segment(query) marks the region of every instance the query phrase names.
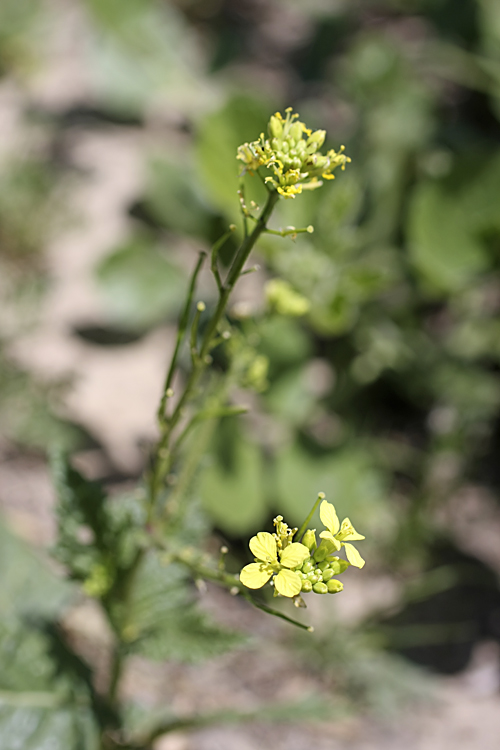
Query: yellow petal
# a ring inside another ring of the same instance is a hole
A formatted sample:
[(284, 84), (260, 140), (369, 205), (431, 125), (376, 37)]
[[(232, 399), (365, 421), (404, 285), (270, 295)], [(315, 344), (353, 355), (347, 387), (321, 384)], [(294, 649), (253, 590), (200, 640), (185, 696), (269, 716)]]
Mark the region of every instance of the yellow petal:
[(321, 503), (320, 510), (320, 517), (322, 522), (327, 529), (334, 535), (339, 531), (340, 525), (339, 520), (336, 513), (335, 508), (332, 504), (325, 500)]
[[(327, 540), (332, 543), (333, 547), (332, 551), (336, 551), (340, 550), (341, 546), (340, 542), (334, 537), (330, 531), (324, 531), (319, 534), (321, 539)], [(332, 552), (328, 552), (329, 555)]]
[(306, 546), (300, 543), (290, 543), (284, 550), (281, 555), (281, 564), (287, 568), (294, 568), (303, 564), (310, 555), (309, 550)]
[(275, 588), (282, 596), (289, 597), (293, 597), (300, 593), (302, 586), (302, 581), (298, 574), (290, 570), (282, 569), (275, 578)]
[(252, 537), (249, 543), (250, 550), (258, 560), (265, 562), (277, 562), (277, 547), (275, 538), (268, 532), (259, 532), (256, 536)]
[(355, 547), (352, 544), (346, 543), (343, 546), (345, 547), (347, 559), (351, 564), (356, 567), (361, 568), (365, 565), (365, 562)]
[(349, 518), (343, 520), (340, 531), (338, 537), (340, 541), (349, 540), (353, 541), (366, 539), (365, 537), (357, 532), (354, 528)]
[(268, 566), (262, 563), (251, 563), (243, 568), (240, 573), (240, 581), (247, 587), (253, 589), (258, 589), (265, 585), (272, 575), (272, 569)]

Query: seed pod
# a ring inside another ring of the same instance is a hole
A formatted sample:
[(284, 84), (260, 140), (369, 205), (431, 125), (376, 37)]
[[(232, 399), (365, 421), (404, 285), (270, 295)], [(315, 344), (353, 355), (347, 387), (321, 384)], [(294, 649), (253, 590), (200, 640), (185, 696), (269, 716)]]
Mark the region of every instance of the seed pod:
[(319, 583), (314, 584), (313, 589), (314, 592), (318, 594), (324, 594), (328, 593), (328, 585), (322, 582), (317, 582)]
[(326, 584), (322, 584), (327, 586), (328, 593), (337, 593), (343, 590), (344, 587), (342, 582), (341, 582), (336, 579), (332, 579)]

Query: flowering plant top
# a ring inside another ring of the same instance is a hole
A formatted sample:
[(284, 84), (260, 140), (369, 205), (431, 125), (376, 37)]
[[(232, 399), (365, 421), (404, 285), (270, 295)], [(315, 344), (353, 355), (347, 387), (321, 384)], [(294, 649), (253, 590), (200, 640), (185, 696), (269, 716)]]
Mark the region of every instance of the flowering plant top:
[(265, 184), (272, 186), (281, 195), (286, 198), (293, 198), (305, 189), (315, 189), (322, 185), (322, 179), (334, 179), (333, 171), (340, 166), (343, 171), (346, 163), (350, 162), (350, 158), (343, 154), (344, 146), (341, 146), (338, 152), (332, 149), (325, 154), (320, 153), (327, 132), (323, 130), (313, 131), (297, 119), (300, 115), (292, 113), (292, 108), (287, 108), (285, 118), (278, 112), (271, 116), (268, 126), (269, 139), (262, 133), (259, 139), (253, 142), (243, 144), (238, 149), (237, 158), (244, 163), (243, 173), (256, 171), (262, 166), (273, 173), (264, 177)]
[[(350, 566), (362, 568), (365, 563), (358, 551), (349, 541), (362, 541), (365, 537), (357, 532), (348, 518), (340, 523), (333, 505), (324, 500), (324, 494), (320, 493), (316, 504), (301, 530), (289, 528), (280, 515), (274, 519), (275, 533), (260, 532), (250, 540), (249, 547), (256, 561), (245, 566), (240, 572), (240, 582), (249, 589), (259, 589), (269, 582), (274, 586), (275, 594), (294, 599), (297, 606), (305, 606), (299, 594), (312, 592), (318, 594), (337, 593), (343, 590), (343, 584), (335, 577), (343, 573)], [(320, 517), (327, 530), (320, 532), (321, 543), (317, 543), (315, 530), (306, 529), (307, 524), (320, 501)], [(347, 561), (334, 554), (344, 546)], [(292, 541), (297, 532), (301, 539), (298, 543)]]

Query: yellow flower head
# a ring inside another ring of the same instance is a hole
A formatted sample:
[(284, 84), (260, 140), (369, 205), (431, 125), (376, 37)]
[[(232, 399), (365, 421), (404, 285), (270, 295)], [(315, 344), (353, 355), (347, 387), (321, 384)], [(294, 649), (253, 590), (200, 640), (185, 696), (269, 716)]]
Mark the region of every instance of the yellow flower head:
[(340, 550), (342, 546), (345, 548), (347, 558), (350, 564), (361, 569), (364, 566), (365, 562), (355, 547), (349, 541), (365, 540), (365, 537), (357, 533), (348, 517), (340, 524), (334, 506), (325, 500), (321, 503), (320, 510), (320, 518), (327, 530), (320, 533), (320, 538), (326, 540), (332, 544), (335, 550)]
[(278, 111), (271, 117), (268, 126), (269, 139), (261, 133), (260, 139), (251, 143), (246, 143), (238, 148), (237, 157), (244, 165), (243, 173), (253, 172), (263, 165), (273, 173), (265, 177), (265, 183), (272, 185), (284, 198), (294, 198), (305, 189), (315, 189), (323, 184), (321, 179), (334, 179), (333, 171), (339, 166), (344, 169), (350, 158), (343, 154), (344, 146), (341, 146), (338, 152), (331, 150), (324, 155), (320, 151), (327, 133), (323, 130), (311, 131), (306, 125), (298, 120), (299, 115), (292, 112), (292, 108), (287, 108), (285, 119)]
[(240, 580), (247, 588), (258, 589), (262, 587), (272, 578), (277, 592), (283, 596), (291, 598), (299, 594), (302, 587), (302, 580), (298, 573), (291, 569), (301, 566), (309, 556), (309, 549), (300, 543), (288, 542), (289, 534), (280, 541), (286, 541), (286, 545), (280, 546), (277, 536), (266, 532), (260, 532), (249, 541), (250, 550), (255, 555), (255, 562), (244, 567), (240, 574)]

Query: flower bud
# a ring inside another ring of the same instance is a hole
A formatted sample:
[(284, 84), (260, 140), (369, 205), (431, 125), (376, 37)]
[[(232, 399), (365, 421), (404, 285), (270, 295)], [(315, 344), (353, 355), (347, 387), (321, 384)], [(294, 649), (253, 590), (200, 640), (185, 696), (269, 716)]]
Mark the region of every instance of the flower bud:
[(326, 584), (324, 584), (327, 588), (328, 593), (337, 593), (343, 590), (344, 586), (343, 587), (343, 583), (336, 579), (332, 579)]
[(324, 594), (328, 593), (329, 590), (327, 584), (326, 584), (322, 582), (317, 582), (319, 583), (314, 584), (313, 589), (314, 592), (318, 594)]
[(302, 539), (301, 543), (307, 547), (311, 552), (316, 549), (316, 539), (315, 530), (307, 529)]
[(301, 139), (303, 130), (303, 123), (296, 121), (290, 128), (289, 133), (291, 138), (296, 142), (297, 142)]
[(343, 573), (349, 567), (349, 563), (345, 560), (341, 558), (337, 557), (333, 557), (330, 561), (330, 567), (335, 575), (339, 575)]
[(281, 120), (273, 114), (270, 119), (268, 127), (269, 133), (271, 137), (276, 138), (281, 138), (283, 133), (283, 125)]
[(329, 568), (328, 568), (323, 571), (322, 578), (323, 582), (328, 582), (334, 575), (334, 571)]
[(302, 587), (301, 588), (302, 592), (307, 593), (311, 592), (313, 590), (313, 586), (312, 582), (308, 580), (304, 580), (302, 583)]
[(313, 571), (315, 567), (313, 562), (309, 557), (304, 563), (302, 567), (302, 571), (306, 574), (308, 574), (312, 571)]
[(315, 144), (316, 148), (321, 148), (324, 142), (326, 135), (326, 130), (318, 130), (314, 131), (308, 139), (307, 145)]
[(324, 560), (320, 562), (319, 562), (317, 566), (317, 568), (323, 572), (324, 571), (329, 567), (329, 565), (328, 561)]

